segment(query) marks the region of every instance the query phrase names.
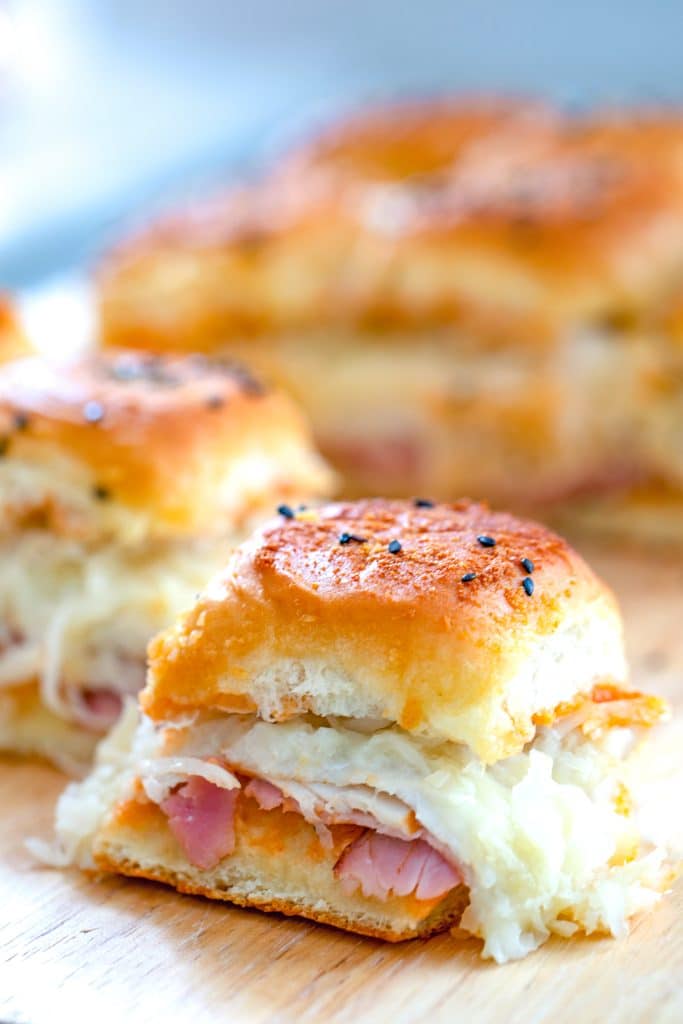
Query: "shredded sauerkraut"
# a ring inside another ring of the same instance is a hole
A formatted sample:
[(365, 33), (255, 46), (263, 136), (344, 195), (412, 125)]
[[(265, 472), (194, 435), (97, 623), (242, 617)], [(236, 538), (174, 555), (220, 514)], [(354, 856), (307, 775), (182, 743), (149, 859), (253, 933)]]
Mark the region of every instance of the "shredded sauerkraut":
[[(0, 541), (0, 615), (6, 636), (0, 638), (0, 687), (19, 685), (34, 677), (39, 678), (43, 703), (59, 716), (88, 724), (88, 704), (74, 701), (71, 689), (103, 690), (123, 695), (136, 693), (144, 683), (146, 645), (152, 635), (169, 624), (186, 607), (225, 558), (228, 542), (160, 542), (141, 548), (123, 548), (111, 543), (89, 550), (77, 542), (38, 531), (31, 531)], [(90, 716), (93, 729), (103, 726), (95, 713)]]

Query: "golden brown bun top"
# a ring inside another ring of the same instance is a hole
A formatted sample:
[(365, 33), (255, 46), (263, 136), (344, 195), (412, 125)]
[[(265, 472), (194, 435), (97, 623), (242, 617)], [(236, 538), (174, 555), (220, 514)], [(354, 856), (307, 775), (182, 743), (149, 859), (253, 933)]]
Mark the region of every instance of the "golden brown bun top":
[[(412, 731), (466, 742), (488, 759), (519, 748), (533, 734), (533, 717), (591, 688), (600, 678), (623, 679), (620, 619), (611, 594), (563, 539), (539, 525), (465, 501), (422, 508), (409, 501), (365, 500), (325, 507), (275, 521), (239, 549), (221, 579), (215, 581), (180, 623), (150, 644), (150, 674), (142, 705), (154, 717), (169, 717), (192, 708), (255, 709), (274, 719), (309, 711), (319, 714), (385, 717)], [(533, 580), (533, 594), (525, 590), (524, 581)], [(274, 699), (273, 686), (283, 691)]]
[(53, 492), (63, 497), (65, 478), (73, 471), (73, 485), (94, 489), (102, 507), (111, 503), (143, 512), (156, 533), (225, 532), (229, 508), (248, 512), (250, 504), (272, 503), (291, 488), (298, 494), (327, 492), (327, 472), (313, 451), (305, 422), (287, 396), (266, 390), (245, 369), (229, 362), (197, 356), (165, 357), (111, 350), (64, 365), (54, 365), (37, 358), (19, 360), (0, 368), (0, 436), (4, 463), (39, 466), (53, 475)]
[[(360, 605), (373, 614), (393, 615), (401, 606), (429, 621), (443, 621), (451, 616), (489, 619), (494, 612), (519, 614), (542, 632), (549, 601), (556, 605), (558, 578), (562, 591), (579, 567), (582, 584), (597, 582), (565, 542), (539, 524), (521, 521), (510, 515), (489, 511), (484, 505), (466, 502), (425, 507), (409, 502), (368, 499), (350, 503), (330, 505), (290, 520), (282, 518), (267, 529), (257, 547), (245, 550), (237, 573), (254, 574), (273, 596), (313, 595), (316, 603), (335, 606), (342, 617), (345, 609)], [(534, 559), (536, 581), (541, 573), (553, 587), (540, 587), (535, 601), (529, 601), (520, 584), (528, 574), (519, 561), (526, 556)], [(475, 573), (473, 581), (462, 583), (463, 574)], [(491, 538), (496, 546), (486, 546)], [(389, 550), (398, 543), (400, 550)]]
[(541, 140), (547, 140), (558, 125), (557, 115), (546, 105), (494, 98), (473, 98), (466, 100), (446, 100), (406, 102), (372, 108), (348, 115), (322, 129), (284, 157), (276, 173), (315, 172), (333, 177), (338, 184), (399, 182), (412, 180), (429, 184), (428, 176), (451, 173), (472, 158), (482, 143), (496, 144), (509, 150), (513, 147), (521, 155), (529, 155)]
[[(546, 107), (501, 101), (454, 103), (443, 101), (432, 104), (414, 103), (383, 108), (352, 116), (333, 125), (285, 155), (259, 183), (220, 193), (170, 213), (145, 228), (131, 242), (131, 249), (175, 244), (204, 246), (240, 244), (256, 247), (286, 231), (302, 227), (306, 220), (315, 221), (334, 206), (340, 219), (363, 220), (363, 208), (344, 205), (347, 197), (370, 186), (406, 183), (419, 187), (423, 199), (438, 198), (441, 210), (426, 202), (410, 211), (412, 219), (402, 221), (400, 235), (426, 226), (428, 213), (435, 229), (445, 229), (441, 213), (446, 199), (456, 198), (440, 191), (447, 181), (439, 177), (468, 167), (471, 147), (475, 154), (482, 143), (497, 144), (501, 152), (487, 154), (487, 162), (503, 158), (503, 150), (513, 149), (521, 157), (535, 152), (541, 140), (547, 144), (557, 123)], [(475, 213), (473, 206), (459, 202), (458, 218)]]
[[(282, 328), (349, 320), (400, 324), (412, 321), (465, 322), (481, 308), (509, 310), (529, 332), (528, 317), (541, 317), (534, 330), (569, 315), (587, 317), (638, 314), (664, 300), (679, 277), (683, 253), (683, 116), (676, 111), (600, 112), (572, 118), (538, 105), (479, 99), (398, 105), (343, 119), (284, 158), (262, 182), (199, 203), (159, 221), (113, 254), (103, 273), (103, 308), (107, 335), (125, 334), (126, 305), (116, 306), (115, 283), (129, 276), (133, 296), (145, 261), (181, 253), (224, 254), (244, 296), (259, 282), (264, 300), (259, 310), (236, 295), (206, 313), (206, 320), (192, 325), (199, 346), (218, 318), (222, 332)], [(210, 279), (191, 261), (180, 266), (210, 292)], [(284, 279), (290, 280), (290, 295), (280, 293)], [(221, 273), (219, 261), (210, 273)]]
[[(675, 110), (598, 111), (585, 116), (568, 116), (543, 105), (490, 100), (404, 104), (375, 109), (338, 122), (287, 156), (276, 173), (315, 172), (335, 178), (337, 183), (410, 183), (425, 189), (423, 205), (417, 204), (414, 213), (420, 217), (412, 226), (431, 221), (434, 230), (446, 230), (455, 220), (532, 216), (540, 212), (560, 221), (595, 211), (594, 203), (609, 204), (626, 198), (629, 190), (646, 184), (652, 199), (667, 192), (656, 171), (667, 164), (672, 180), (683, 183), (683, 172), (679, 163), (683, 142), (683, 114)], [(461, 185), (461, 193), (448, 186)]]

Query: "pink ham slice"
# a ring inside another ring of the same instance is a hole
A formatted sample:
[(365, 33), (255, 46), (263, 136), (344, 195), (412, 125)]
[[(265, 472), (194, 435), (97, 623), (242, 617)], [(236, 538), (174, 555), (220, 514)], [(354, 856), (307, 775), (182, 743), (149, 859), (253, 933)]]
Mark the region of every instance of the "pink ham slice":
[[(360, 812), (344, 815), (343, 822), (364, 826), (368, 830), (347, 848), (336, 865), (335, 872), (348, 892), (360, 886), (364, 895), (385, 899), (392, 893), (402, 896), (415, 892), (416, 898), (424, 900), (436, 899), (463, 882), (462, 875), (426, 841), (418, 839), (408, 841), (376, 832), (376, 824), (368, 814)], [(295, 800), (284, 796), (279, 788), (266, 780), (254, 778), (245, 786), (245, 794), (255, 799), (263, 810), (271, 810), (280, 806), (285, 810), (299, 810)], [(328, 815), (325, 820), (331, 824), (335, 821)]]
[(262, 810), (272, 810), (284, 803), (284, 796), (282, 792), (278, 787), (263, 779), (254, 778), (249, 781), (244, 790), (246, 796), (251, 797), (256, 800)]
[(121, 712), (123, 704), (123, 700), (121, 694), (109, 690), (103, 689), (101, 690), (85, 690), (83, 696), (88, 710), (97, 718), (108, 724), (113, 724), (118, 718)]
[[(293, 797), (285, 795), (277, 786), (263, 779), (252, 778), (246, 786), (244, 791), (246, 795), (255, 799), (261, 808), (268, 811), (281, 806), (285, 812), (290, 811), (302, 813), (301, 807)], [(377, 829), (378, 822), (371, 814), (361, 811), (346, 811), (342, 814), (336, 814), (332, 811), (318, 810), (314, 819), (308, 818), (317, 828), (325, 825), (342, 824), (353, 824), (364, 828)]]
[[(418, 839), (408, 841), (385, 835), (370, 828), (346, 849), (335, 866), (335, 873), (349, 892), (360, 886), (364, 896), (387, 899), (389, 895), (405, 896), (414, 893), (418, 899), (433, 901), (463, 882), (462, 874), (426, 841)], [(223, 790), (200, 778), (194, 777), (160, 805), (169, 818), (170, 826), (192, 864), (209, 869), (234, 849), (234, 810), (239, 790)], [(285, 796), (279, 788), (266, 780), (253, 777), (244, 788), (244, 794), (254, 799), (263, 810), (269, 811), (281, 806), (286, 810), (299, 810), (296, 801)], [(363, 825), (368, 815), (351, 815), (352, 819), (363, 818)]]
[(235, 843), (234, 815), (239, 789), (225, 789), (194, 775), (184, 784), (161, 803), (161, 808), (167, 816), (170, 829), (191, 863), (204, 870), (212, 869), (222, 858), (233, 852)]
[(105, 732), (118, 720), (123, 706), (123, 698), (119, 693), (105, 688), (98, 689), (84, 688), (80, 689), (72, 688), (69, 694), (69, 702), (75, 719), (81, 726), (96, 732)]
[(461, 874), (424, 840), (407, 841), (391, 837), (369, 830), (346, 849), (335, 867), (335, 872), (348, 892), (360, 886), (363, 896), (385, 899), (391, 894), (404, 896), (414, 893), (418, 900), (433, 900), (445, 894), (463, 881)]

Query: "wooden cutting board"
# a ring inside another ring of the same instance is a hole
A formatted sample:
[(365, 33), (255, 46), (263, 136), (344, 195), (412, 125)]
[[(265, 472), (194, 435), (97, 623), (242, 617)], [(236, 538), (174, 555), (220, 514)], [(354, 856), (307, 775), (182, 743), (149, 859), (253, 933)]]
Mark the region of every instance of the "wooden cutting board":
[[(6, 762), (0, 764), (0, 797), (4, 820), (0, 835), (0, 1020), (33, 1024), (126, 1022), (132, 1024), (219, 1021), (255, 1024), (263, 1022), (456, 1021), (466, 1024), (555, 1022), (683, 1023), (683, 884), (649, 917), (638, 922), (626, 940), (555, 939), (524, 961), (499, 967), (480, 961), (478, 943), (445, 936), (394, 946), (283, 917), (265, 915), (179, 895), (151, 883), (114, 879), (94, 882), (76, 873), (37, 868), (23, 847), (24, 836), (48, 833), (53, 802), (64, 780), (47, 766)], [(681, 716), (657, 741), (681, 768), (683, 764), (683, 568), (661, 552), (649, 556), (589, 550), (587, 555), (616, 590), (623, 604), (635, 682), (669, 696)]]

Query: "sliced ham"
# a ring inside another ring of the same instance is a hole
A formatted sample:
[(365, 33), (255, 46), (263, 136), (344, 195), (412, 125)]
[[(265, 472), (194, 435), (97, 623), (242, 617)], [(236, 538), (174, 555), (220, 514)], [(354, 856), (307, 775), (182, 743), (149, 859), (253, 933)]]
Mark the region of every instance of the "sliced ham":
[(390, 895), (404, 896), (414, 893), (417, 898), (423, 900), (436, 899), (463, 882), (462, 876), (446, 859), (424, 840), (402, 840), (368, 830), (345, 850), (335, 868), (335, 872), (348, 892), (352, 891), (359, 886), (364, 896), (385, 899)]
[(111, 724), (117, 720), (121, 712), (123, 704), (123, 700), (121, 694), (105, 689), (100, 689), (96, 690), (85, 690), (83, 696), (88, 709), (94, 716)]
[(70, 691), (68, 697), (70, 706), (75, 720), (84, 727), (99, 732), (107, 731), (118, 719), (121, 713), (123, 705), (123, 698), (121, 694), (112, 690), (104, 688), (93, 689), (89, 688), (78, 689), (74, 687)]
[(245, 788), (245, 794), (255, 799), (263, 810), (269, 811), (281, 806), (283, 811), (299, 813), (310, 823), (314, 826), (319, 839), (323, 846), (329, 849), (333, 844), (332, 836), (320, 815), (311, 808), (302, 807), (298, 801), (292, 797), (283, 793), (281, 789), (265, 780), (256, 778), (251, 780)]
[(278, 787), (263, 779), (254, 778), (249, 781), (244, 790), (246, 796), (254, 798), (262, 810), (272, 810), (280, 806), (284, 801), (284, 796), (282, 792)]
[(196, 866), (205, 870), (212, 869), (224, 857), (233, 852), (235, 843), (234, 813), (240, 789), (227, 789), (218, 786), (198, 776), (192, 776), (188, 781), (161, 802), (161, 808), (168, 817), (169, 827), (190, 862)]
[(296, 811), (317, 828), (321, 825), (352, 824), (365, 828), (377, 829), (381, 827), (384, 833), (408, 838), (418, 834), (419, 830), (412, 811), (399, 801), (385, 794), (379, 794), (364, 786), (337, 787), (319, 783), (300, 784), (289, 780), (282, 783), (284, 790), (263, 779), (252, 778), (245, 788), (245, 794), (255, 799), (263, 810), (271, 810), (281, 806), (284, 811)]
[(245, 794), (255, 799), (262, 810), (272, 810), (281, 806), (285, 812), (293, 812), (301, 814), (305, 817), (304, 813), (297, 800), (286, 794), (279, 788), (273, 784), (263, 779), (253, 778), (246, 786), (244, 790)]
[[(377, 822), (366, 811), (346, 812), (338, 818), (330, 813), (310, 812), (304, 816), (311, 819), (316, 828), (325, 828), (323, 821), (362, 825), (367, 830), (346, 848), (335, 867), (335, 873), (348, 892), (360, 887), (365, 896), (386, 899), (391, 895), (404, 896), (414, 893), (421, 900), (435, 900), (463, 882), (460, 872), (424, 839), (405, 840), (376, 831)], [(190, 862), (203, 869), (210, 869), (233, 851), (235, 842), (234, 815), (240, 788), (225, 789), (199, 776), (192, 776), (159, 804), (168, 818), (170, 828)], [(252, 777), (243, 788), (244, 795), (255, 800), (263, 810), (270, 811), (279, 807), (286, 811), (305, 813), (298, 801), (267, 780)]]

